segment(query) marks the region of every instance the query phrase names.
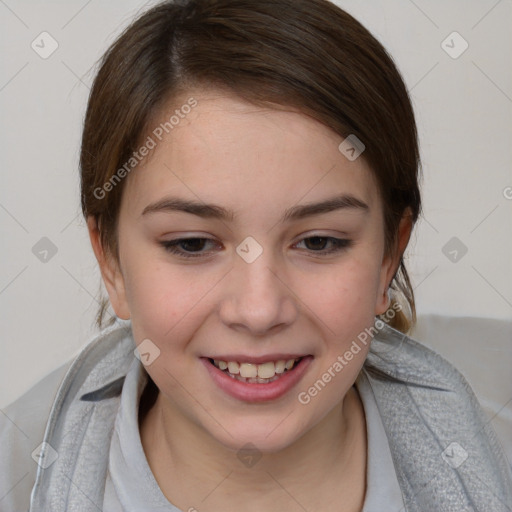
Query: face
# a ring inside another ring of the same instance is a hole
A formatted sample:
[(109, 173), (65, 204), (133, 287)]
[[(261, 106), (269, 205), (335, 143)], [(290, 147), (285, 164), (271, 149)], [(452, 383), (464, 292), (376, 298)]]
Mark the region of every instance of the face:
[[(362, 366), (370, 345), (363, 346), (340, 370), (336, 362), (387, 307), (386, 290), (398, 262), (385, 257), (382, 203), (370, 169), (361, 157), (351, 162), (337, 148), (343, 139), (323, 125), (301, 113), (258, 108), (226, 94), (198, 90), (192, 94), (198, 104), (161, 140), (142, 164), (126, 178), (118, 226), (119, 264), (102, 262), (102, 270), (113, 307), (120, 318), (131, 318), (136, 343), (144, 342), (157, 357), (145, 368), (160, 390), (160, 398), (176, 420), (234, 450), (251, 441), (262, 451), (275, 451), (291, 445), (340, 405)], [(332, 377), (318, 392), (307, 392), (327, 371)], [(165, 111), (155, 125), (169, 117)], [(188, 96), (172, 105), (186, 104)]]

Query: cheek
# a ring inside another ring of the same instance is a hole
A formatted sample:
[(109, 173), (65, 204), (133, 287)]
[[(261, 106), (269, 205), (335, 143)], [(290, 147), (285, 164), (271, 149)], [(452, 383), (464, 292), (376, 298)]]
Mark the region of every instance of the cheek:
[(218, 276), (208, 273), (200, 274), (191, 267), (170, 265), (160, 256), (152, 254), (132, 253), (126, 265), (126, 295), (131, 314), (132, 326), (136, 342), (148, 338), (155, 341), (162, 351), (171, 351), (186, 344), (200, 324), (198, 319), (204, 312), (205, 299), (218, 281)]
[[(322, 329), (323, 342), (319, 343), (318, 362), (317, 370), (309, 382), (305, 383), (302, 389), (312, 400), (314, 415), (320, 416), (340, 402), (340, 396), (344, 396), (355, 380), (365, 360), (370, 348), (372, 332), (370, 328), (374, 325), (375, 298), (378, 285), (379, 267), (374, 257), (361, 254), (334, 268), (320, 279), (309, 281), (310, 290), (307, 303), (312, 305), (314, 322)], [(324, 387), (317, 384), (319, 380), (329, 383)], [(312, 398), (321, 392), (321, 399)]]
[[(324, 340), (322, 354), (326, 359), (326, 364), (334, 362), (338, 356), (350, 349), (352, 343), (364, 336), (365, 341), (369, 341), (364, 331), (374, 325), (375, 315), (375, 301), (379, 280), (379, 266), (375, 257), (359, 254), (327, 272), (321, 277), (308, 282), (311, 291), (307, 292), (306, 286), (303, 293), (309, 293), (306, 303), (314, 313), (313, 318), (317, 325), (321, 327)], [(344, 371), (346, 377), (348, 373), (355, 377), (366, 356), (369, 346), (362, 343), (357, 355)], [(343, 379), (338, 379), (340, 384)]]
[(133, 268), (127, 283), (127, 300), (130, 306), (133, 327), (140, 331), (144, 337), (154, 336), (161, 339), (162, 334), (173, 330), (173, 329), (192, 307), (196, 299), (194, 286), (189, 283), (185, 285), (183, 276), (157, 265), (153, 267), (149, 265)]
[(373, 324), (374, 320), (375, 303), (379, 282), (379, 266), (374, 257), (354, 256), (354, 257), (324, 273), (320, 277), (317, 273), (314, 278), (307, 278), (302, 286), (303, 292), (308, 298), (305, 302), (322, 322), (325, 327), (326, 337), (332, 340), (331, 347), (342, 348), (360, 333), (365, 328)]

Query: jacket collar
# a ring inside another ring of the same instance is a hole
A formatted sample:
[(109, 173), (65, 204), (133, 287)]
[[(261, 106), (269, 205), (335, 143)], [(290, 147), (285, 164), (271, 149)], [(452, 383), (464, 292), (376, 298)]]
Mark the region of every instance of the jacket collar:
[[(499, 448), (499, 443), (467, 382), (451, 365), (437, 354), (383, 322), (371, 344), (371, 348), (363, 367), (369, 379), (388, 438), (397, 475), (405, 500), (407, 512), (418, 512), (449, 508), (455, 512), (467, 510), (505, 510), (503, 504), (511, 501), (512, 474)], [(119, 405), (123, 382), (134, 357), (135, 344), (129, 322), (118, 321), (115, 325), (99, 334), (74, 360), (59, 389), (51, 410), (43, 440), (59, 454), (57, 460), (45, 470), (39, 466), (31, 496), (31, 512), (50, 510), (54, 512), (76, 511), (84, 512), (102, 510), (111, 435)], [(468, 453), (469, 463), (453, 469), (441, 455), (455, 440)]]

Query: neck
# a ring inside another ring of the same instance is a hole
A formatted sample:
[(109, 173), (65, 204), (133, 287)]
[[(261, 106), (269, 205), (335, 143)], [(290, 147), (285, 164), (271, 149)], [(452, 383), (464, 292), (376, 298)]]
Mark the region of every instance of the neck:
[(154, 405), (141, 420), (141, 438), (148, 462), (161, 490), (170, 502), (184, 510), (191, 509), (191, 499), (201, 496), (195, 506), (201, 511), (201, 500), (206, 496), (211, 506), (202, 507), (206, 510), (226, 510), (226, 502), (247, 511), (262, 509), (262, 495), (268, 499), (267, 510), (289, 508), (291, 499), (301, 496), (303, 501), (307, 500), (306, 487), (327, 497), (334, 484), (344, 496), (345, 510), (360, 510), (364, 499), (366, 468), (366, 426), (361, 401), (355, 388), (350, 388), (342, 402), (334, 408), (314, 427), (291, 445), (278, 452), (263, 454), (256, 464), (244, 466), (238, 458), (236, 452), (219, 443), (200, 427), (187, 421), (180, 421), (163, 395), (159, 393)]

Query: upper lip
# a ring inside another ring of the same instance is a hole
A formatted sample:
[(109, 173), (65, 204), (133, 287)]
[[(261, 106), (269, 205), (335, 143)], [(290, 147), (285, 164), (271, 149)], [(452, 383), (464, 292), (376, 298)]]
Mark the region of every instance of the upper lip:
[(208, 359), (212, 359), (224, 361), (228, 362), (231, 361), (242, 362), (256, 364), (261, 364), (266, 362), (283, 360), (287, 361), (291, 359), (297, 359), (303, 357), (305, 357), (309, 354), (274, 353), (276, 354), (270, 354), (258, 356), (254, 356), (241, 354), (219, 355), (209, 356)]

